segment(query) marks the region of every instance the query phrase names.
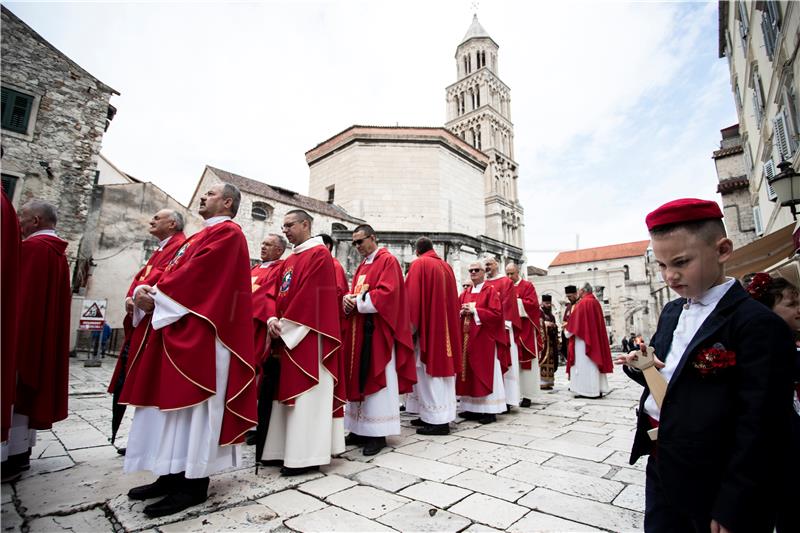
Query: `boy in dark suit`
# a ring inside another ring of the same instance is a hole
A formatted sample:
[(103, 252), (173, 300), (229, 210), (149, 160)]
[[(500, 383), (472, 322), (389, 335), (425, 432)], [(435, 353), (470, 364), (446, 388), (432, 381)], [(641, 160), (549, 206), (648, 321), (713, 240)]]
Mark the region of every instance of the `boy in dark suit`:
[[(724, 266), (734, 248), (727, 236), (717, 203), (694, 199), (681, 199), (665, 204), (646, 216), (654, 253), (665, 282), (682, 297), (666, 304), (651, 342), (668, 387), (660, 410), (640, 373), (629, 365), (636, 356), (636, 351), (617, 359), (629, 376), (645, 387), (638, 410), (638, 422), (630, 463), (647, 454), (645, 522), (646, 532), (699, 531), (772, 532), (776, 513), (778, 479), (788, 437), (791, 401), (791, 375), (787, 367), (793, 348), (791, 333), (785, 323), (767, 308), (752, 300), (734, 279), (725, 277)], [(657, 440), (651, 440), (647, 430), (657, 427)]]

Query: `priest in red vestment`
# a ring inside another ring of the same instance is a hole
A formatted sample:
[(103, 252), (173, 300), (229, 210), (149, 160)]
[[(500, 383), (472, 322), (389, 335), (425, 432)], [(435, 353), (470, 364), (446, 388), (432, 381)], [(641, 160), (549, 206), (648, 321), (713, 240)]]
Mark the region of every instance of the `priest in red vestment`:
[(498, 348), (503, 375), (507, 405), (507, 411), (520, 405), (521, 398), (520, 381), (519, 349), (517, 340), (521, 331), (522, 324), (513, 283), (508, 277), (503, 275), (495, 258), (490, 257), (485, 260), (486, 276), (486, 283), (491, 286), (498, 292), (503, 309), (503, 316), (506, 334), (506, 338), (502, 346)]
[(255, 335), (255, 356), (260, 367), (269, 355), (269, 336), (267, 322), (270, 310), (274, 307), (272, 288), (277, 283), (283, 262), (281, 258), (287, 248), (287, 243), (284, 237), (278, 234), (268, 234), (262, 242), (260, 254), (261, 262), (251, 269), (251, 285), (253, 304), (253, 315)]
[(200, 199), (199, 213), (205, 220), (205, 227), (187, 240), (169, 262), (156, 286), (140, 285), (133, 294), (136, 307), (152, 314), (147, 342), (132, 354), (121, 402), (136, 406), (125, 461), (125, 471), (148, 470), (159, 476), (154, 483), (132, 489), (128, 494), (133, 499), (164, 498), (145, 507), (144, 513), (152, 518), (175, 513), (206, 500), (210, 474), (241, 464), (241, 443), (247, 430), (256, 425), (255, 357), (253, 351), (253, 320), (248, 246), (240, 227), (232, 221), (238, 210), (241, 194), (236, 186), (223, 183), (212, 186)]
[(449, 435), (449, 424), (456, 416), (455, 374), (461, 366), (461, 322), (459, 318), (459, 299), (456, 279), (450, 265), (440, 258), (434, 250), (432, 241), (425, 236), (417, 240), (415, 247), (417, 258), (410, 265), (405, 282), (409, 305), (411, 323), (415, 343), (417, 382), (406, 398), (406, 412), (420, 414), (419, 418), (412, 420), (411, 425), (418, 426), (417, 433), (425, 435)]
[(18, 333), (16, 355), (16, 388), (11, 425), (7, 445), (7, 460), (3, 467), (3, 476), (29, 467), (30, 450), (36, 443), (36, 430), (50, 429), (54, 423), (67, 417), (71, 291), (69, 269), (66, 256), (67, 243), (56, 235), (57, 212), (53, 205), (39, 200), (33, 200), (23, 205), (19, 212), (19, 222), (22, 238), (20, 258)]
[(336, 279), (332, 258), (321, 237), (311, 237), (313, 218), (304, 210), (292, 210), (286, 214), (283, 224), (284, 235), (294, 248), (281, 266), (280, 275), (272, 289), (273, 306), (268, 320), (270, 335), (277, 344), (281, 367), (277, 396), (273, 404), (262, 460), (284, 462), (280, 472), (285, 476), (300, 475), (330, 463), (332, 454), (341, 453), (345, 450), (343, 424), (334, 424), (334, 413), (342, 407), (345, 399), (335, 393), (339, 382), (340, 332)]
[[(125, 337), (108, 389), (109, 393), (114, 395), (114, 405), (118, 404), (127, 371), (127, 362), (130, 354), (137, 352), (150, 326), (150, 315), (135, 307), (133, 300), (133, 291), (140, 285), (154, 286), (160, 278), (169, 262), (186, 239), (184, 232), (184, 218), (180, 212), (170, 209), (162, 209), (153, 216), (149, 223), (149, 234), (158, 240), (158, 246), (146, 263), (135, 275), (129, 287), (125, 300), (126, 315), (123, 322)], [(115, 431), (112, 426), (112, 443), (113, 445)], [(125, 455), (125, 448), (119, 450), (120, 454)]]
[(531, 400), (539, 389), (539, 369), (538, 360), (542, 345), (541, 334), (541, 311), (537, 293), (533, 283), (521, 278), (518, 265), (511, 263), (506, 266), (506, 274), (514, 285), (519, 313), (521, 320), (521, 326), (517, 341), (519, 357), (519, 367), (520, 387), (522, 399), (520, 406), (525, 408), (531, 406)]
[(387, 249), (378, 247), (376, 234), (371, 226), (364, 224), (355, 228), (352, 237), (355, 248), (364, 259), (354, 275), (351, 292), (343, 298), (343, 309), (350, 319), (344, 344), (346, 356), (347, 405), (345, 415), (345, 426), (349, 433), (346, 443), (364, 446), (363, 455), (376, 455), (386, 444), (386, 435), (400, 435), (399, 395), (410, 392), (417, 378), (408, 306), (402, 270), (398, 261)]
[(459, 298), (462, 323), (462, 361), (456, 381), (456, 391), (460, 398), (462, 411), (460, 415), (464, 418), (486, 424), (496, 421), (496, 414), (506, 411), (506, 401), (502, 369), (498, 354), (506, 336), (500, 297), (494, 287), (486, 283), (484, 265), (479, 262), (473, 262), (468, 268), (472, 286), (464, 290)]
[[(336, 276), (337, 296), (337, 305), (339, 313), (341, 339), (344, 339), (348, 321), (342, 305), (338, 304), (349, 291), (349, 284), (345, 270), (334, 254), (334, 241), (332, 237), (324, 233), (317, 235), (322, 238), (323, 242), (328, 250), (331, 254), (334, 266)], [(344, 345), (339, 346), (339, 354), (337, 358), (339, 365), (339, 379), (335, 393), (338, 398), (344, 398), (345, 402), (339, 408), (334, 411), (334, 424), (341, 425), (341, 431), (344, 432), (344, 414), (346, 401), (345, 364), (345, 360)]]
[(19, 310), (19, 288), (21, 235), (17, 215), (11, 202), (3, 189), (0, 208), (0, 229), (2, 233), (0, 240), (0, 259), (0, 291), (2, 307), (0, 311), (0, 354), (2, 358), (0, 373), (2, 380), (1, 390), (2, 398), (1, 404), (2, 412), (2, 470), (3, 482), (11, 481), (19, 477), (20, 473), (17, 468), (13, 473), (6, 469), (12, 470), (6, 462), (8, 450), (7, 441), (11, 423), (13, 403), (16, 389), (16, 358)]
[(569, 338), (567, 370), (570, 380), (570, 390), (579, 397), (598, 398), (610, 391), (606, 374), (613, 372), (613, 365), (603, 311), (601, 305), (594, 296), (592, 286), (587, 283), (578, 292), (578, 301), (573, 307), (564, 333)]

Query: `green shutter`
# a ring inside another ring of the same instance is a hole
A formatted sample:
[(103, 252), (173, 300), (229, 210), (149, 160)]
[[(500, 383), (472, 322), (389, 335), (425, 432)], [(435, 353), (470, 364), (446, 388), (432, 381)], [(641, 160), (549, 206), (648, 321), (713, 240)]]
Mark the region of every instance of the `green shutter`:
[(28, 123), (30, 118), (33, 100), (33, 96), (21, 93), (4, 87), (2, 90), (2, 128), (19, 133), (27, 133)]

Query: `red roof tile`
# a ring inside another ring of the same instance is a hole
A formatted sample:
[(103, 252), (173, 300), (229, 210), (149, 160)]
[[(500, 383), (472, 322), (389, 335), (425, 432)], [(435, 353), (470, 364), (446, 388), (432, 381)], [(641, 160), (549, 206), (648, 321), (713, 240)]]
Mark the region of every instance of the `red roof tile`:
[(648, 240), (634, 242), (597, 247), (563, 252), (559, 253), (554, 260), (550, 263), (549, 267), (607, 260), (621, 258), (643, 256), (651, 242)]

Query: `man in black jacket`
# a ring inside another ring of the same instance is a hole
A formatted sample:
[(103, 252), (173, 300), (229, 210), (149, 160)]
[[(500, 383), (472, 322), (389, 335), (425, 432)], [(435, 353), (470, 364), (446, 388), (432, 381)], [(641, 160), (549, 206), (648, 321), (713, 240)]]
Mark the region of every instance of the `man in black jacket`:
[[(732, 254), (732, 243), (726, 236), (721, 211), (715, 202), (684, 198), (661, 206), (647, 217), (654, 253), (666, 283), (682, 297), (665, 305), (651, 343), (663, 364), (660, 372), (669, 384), (660, 409), (647, 388), (642, 373), (626, 365), (625, 373), (645, 387), (638, 410), (638, 422), (630, 463), (649, 453), (646, 474), (645, 531), (772, 532), (778, 503), (776, 480), (785, 456), (791, 412), (791, 384), (788, 363), (794, 346), (788, 326), (765, 307), (751, 299), (738, 283), (724, 275), (724, 264)], [(618, 363), (630, 363), (636, 352), (619, 358)], [(657, 427), (657, 440), (651, 440), (647, 430)]]

